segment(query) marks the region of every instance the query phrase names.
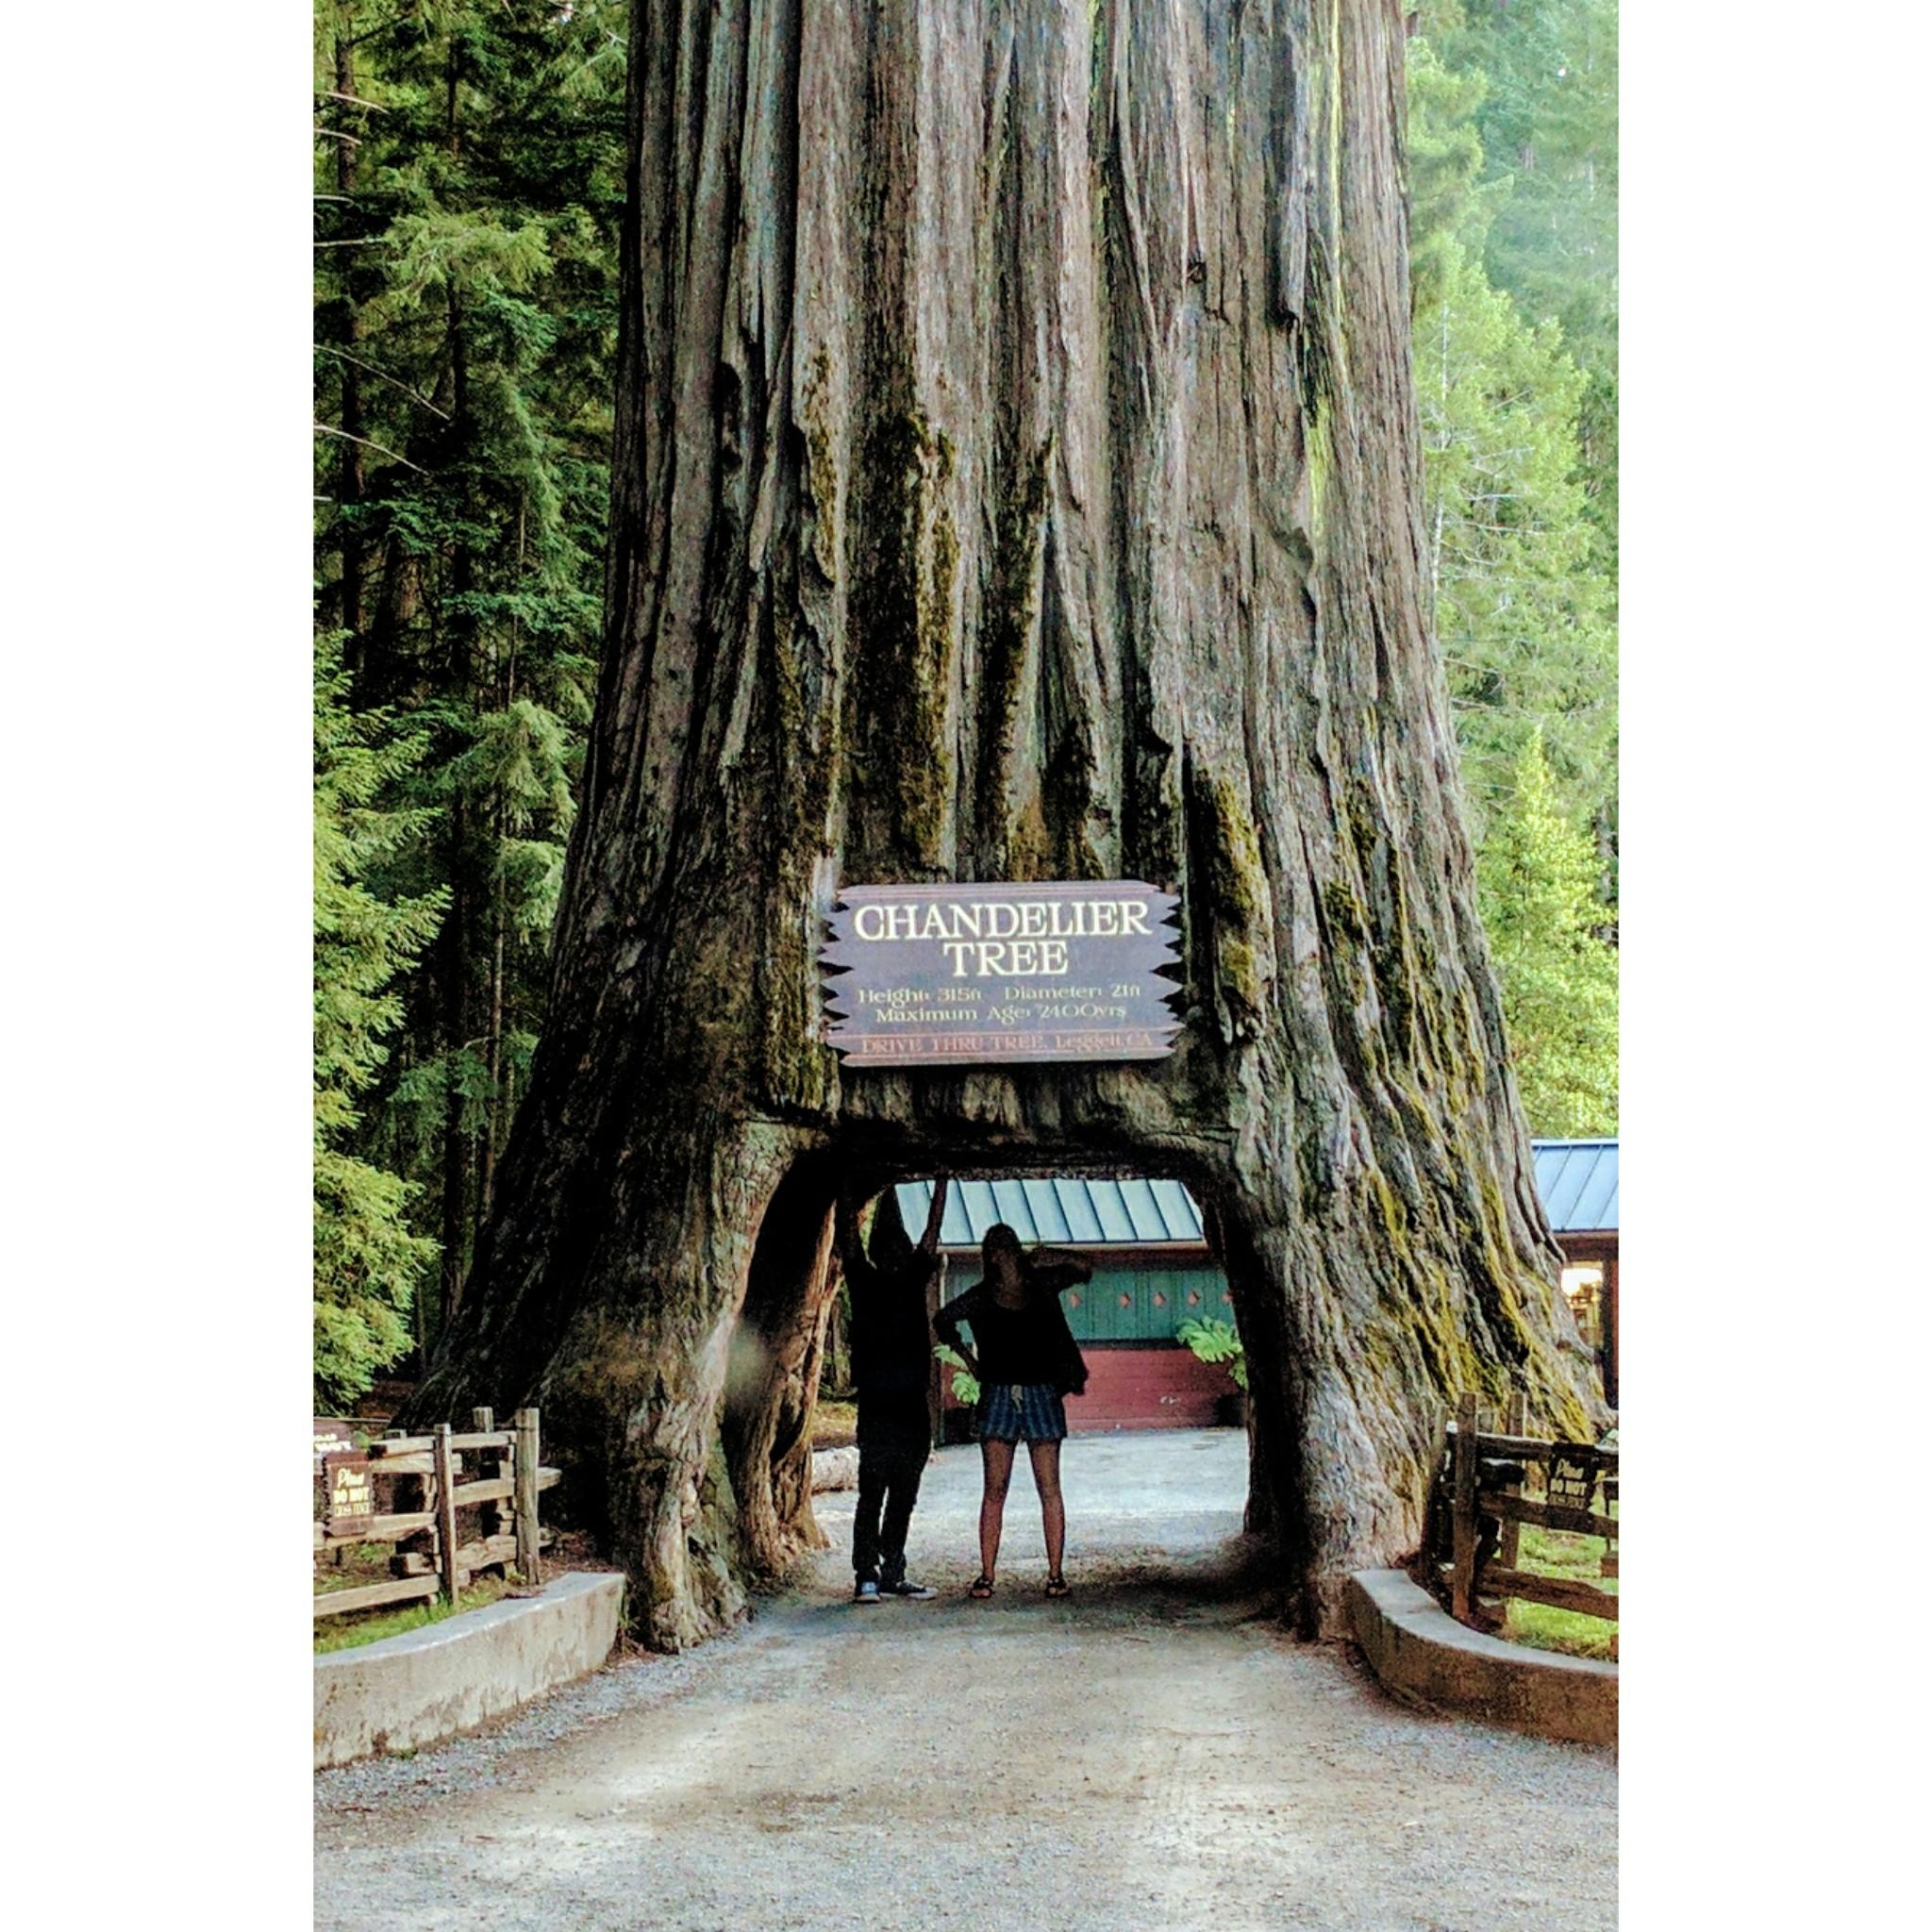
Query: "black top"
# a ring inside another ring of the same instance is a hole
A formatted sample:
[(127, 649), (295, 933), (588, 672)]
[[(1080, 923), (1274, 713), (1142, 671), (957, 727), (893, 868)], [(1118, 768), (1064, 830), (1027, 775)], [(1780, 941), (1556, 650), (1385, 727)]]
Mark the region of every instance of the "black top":
[(981, 1384), (1044, 1384), (1063, 1394), (1083, 1392), (1089, 1374), (1058, 1298), (1060, 1291), (1091, 1277), (1079, 1263), (1029, 1263), (1025, 1265), (1026, 1301), (1020, 1308), (1004, 1308), (994, 1300), (990, 1283), (982, 1279), (940, 1310), (932, 1326), (941, 1340), (956, 1347), (961, 1322), (971, 1327)]
[[(868, 1422), (899, 1419), (930, 1426), (925, 1406), (933, 1370), (933, 1341), (927, 1311), (929, 1289), (942, 1267), (936, 1249), (947, 1186), (942, 1179), (936, 1187), (924, 1236), (916, 1246), (906, 1241), (894, 1203), (891, 1209), (896, 1240), (883, 1242), (890, 1259), (883, 1266), (865, 1251), (853, 1198), (841, 1192), (836, 1207), (841, 1257), (851, 1297), (853, 1373), (863, 1433)], [(874, 1254), (878, 1254), (884, 1230), (874, 1224)]]
[(861, 1404), (873, 1395), (917, 1392), (923, 1405), (932, 1371), (932, 1334), (927, 1313), (927, 1286), (940, 1274), (940, 1258), (915, 1248), (908, 1258), (891, 1270), (880, 1270), (867, 1257), (853, 1256), (844, 1261), (852, 1309), (851, 1341), (854, 1380)]

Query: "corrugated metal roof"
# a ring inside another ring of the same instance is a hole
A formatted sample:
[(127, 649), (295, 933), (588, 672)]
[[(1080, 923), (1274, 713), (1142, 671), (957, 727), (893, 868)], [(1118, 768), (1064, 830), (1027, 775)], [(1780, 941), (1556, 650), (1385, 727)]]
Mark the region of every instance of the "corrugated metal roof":
[[(1028, 1246), (1201, 1244), (1205, 1240), (1199, 1209), (1182, 1183), (1172, 1180), (1014, 1176), (994, 1181), (958, 1180), (951, 1187), (941, 1227), (941, 1245), (957, 1248), (977, 1246), (990, 1226), (1004, 1220)], [(1533, 1145), (1538, 1188), (1554, 1230), (1558, 1233), (1618, 1229), (1618, 1141), (1614, 1140), (1537, 1141)], [(899, 1187), (899, 1205), (908, 1231), (916, 1236), (929, 1209), (932, 1183), (921, 1180)]]
[[(1001, 1221), (1013, 1227), (1023, 1243), (1066, 1246), (1103, 1245), (1203, 1244), (1205, 1239), (1198, 1208), (1183, 1185), (1174, 1180), (1011, 1177), (1001, 1180), (957, 1180), (950, 1189), (940, 1239), (945, 1247), (977, 1246), (989, 1227)], [(919, 1180), (898, 1190), (901, 1216), (908, 1231), (916, 1236), (929, 1211), (932, 1183)]]
[(1564, 1141), (1540, 1141), (1533, 1143), (1538, 1190), (1554, 1230), (1558, 1233), (1619, 1229), (1619, 1141), (1613, 1139)]

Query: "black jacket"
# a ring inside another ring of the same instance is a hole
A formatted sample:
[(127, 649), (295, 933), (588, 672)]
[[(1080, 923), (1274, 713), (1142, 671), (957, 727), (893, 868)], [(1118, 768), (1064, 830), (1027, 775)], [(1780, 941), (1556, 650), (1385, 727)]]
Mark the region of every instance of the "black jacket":
[(1028, 1298), (1019, 1309), (1003, 1309), (993, 1299), (990, 1284), (983, 1279), (945, 1305), (934, 1319), (933, 1327), (941, 1340), (956, 1347), (961, 1323), (972, 1327), (982, 1384), (1047, 1384), (1062, 1395), (1084, 1393), (1089, 1374), (1059, 1298), (1062, 1290), (1091, 1278), (1091, 1271), (1077, 1264), (1029, 1262), (1024, 1266)]

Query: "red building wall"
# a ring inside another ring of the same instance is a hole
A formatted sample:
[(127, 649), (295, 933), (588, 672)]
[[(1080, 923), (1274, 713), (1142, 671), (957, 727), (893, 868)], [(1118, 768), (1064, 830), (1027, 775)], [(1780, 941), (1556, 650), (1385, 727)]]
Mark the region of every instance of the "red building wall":
[(1085, 1394), (1066, 1403), (1069, 1429), (1077, 1435), (1126, 1428), (1209, 1426), (1216, 1422), (1218, 1399), (1234, 1391), (1232, 1379), (1225, 1365), (1203, 1363), (1182, 1345), (1156, 1343), (1106, 1346), (1089, 1343), (1083, 1351), (1091, 1377)]

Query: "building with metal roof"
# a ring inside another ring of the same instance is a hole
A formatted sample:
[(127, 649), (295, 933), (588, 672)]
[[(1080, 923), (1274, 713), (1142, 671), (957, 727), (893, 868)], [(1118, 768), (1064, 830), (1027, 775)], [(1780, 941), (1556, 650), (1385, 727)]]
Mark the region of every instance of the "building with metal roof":
[[(1066, 1297), (1070, 1323), (1089, 1357), (1090, 1394), (1068, 1411), (1076, 1427), (1096, 1428), (1197, 1424), (1212, 1420), (1224, 1374), (1200, 1364), (1174, 1340), (1177, 1324), (1192, 1316), (1232, 1321), (1231, 1296), (1208, 1243), (1199, 1207), (1183, 1183), (1170, 1179), (1016, 1176), (952, 1182), (941, 1224), (941, 1246), (955, 1257), (955, 1290), (963, 1284), (959, 1264), (997, 1222), (1011, 1226), (1023, 1243), (1083, 1250), (1095, 1264), (1093, 1281)], [(1614, 1138), (1532, 1142), (1538, 1191), (1564, 1256), (1563, 1287), (1580, 1329), (1598, 1355), (1607, 1394), (1617, 1400), (1618, 1142)], [(933, 1193), (930, 1180), (899, 1187), (898, 1209), (908, 1230), (924, 1226)]]
[[(965, 1179), (952, 1184), (941, 1228), (942, 1247), (975, 1247), (992, 1224), (1003, 1222), (1014, 1228), (1023, 1243), (1065, 1246), (1203, 1245), (1206, 1239), (1199, 1208), (1184, 1184), (1174, 1180), (1015, 1177), (992, 1181)], [(1557, 1235), (1618, 1230), (1618, 1141), (1611, 1139), (1533, 1141), (1536, 1181), (1545, 1212)], [(923, 1225), (931, 1200), (932, 1182), (920, 1180), (899, 1188), (899, 1208), (908, 1228)]]
[(1545, 1212), (1556, 1234), (1618, 1230), (1618, 1142), (1615, 1139), (1536, 1141), (1533, 1144), (1537, 1186)]
[(1613, 1139), (1563, 1140), (1533, 1142), (1538, 1192), (1564, 1257), (1562, 1286), (1582, 1334), (1595, 1351), (1607, 1398), (1613, 1407), (1619, 1399), (1619, 1142)]

